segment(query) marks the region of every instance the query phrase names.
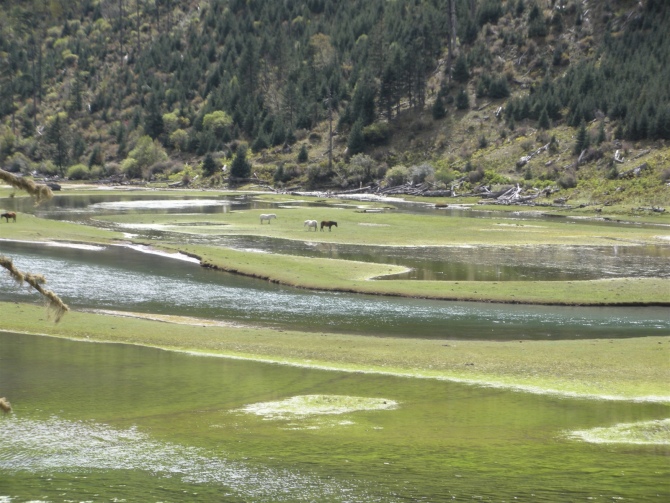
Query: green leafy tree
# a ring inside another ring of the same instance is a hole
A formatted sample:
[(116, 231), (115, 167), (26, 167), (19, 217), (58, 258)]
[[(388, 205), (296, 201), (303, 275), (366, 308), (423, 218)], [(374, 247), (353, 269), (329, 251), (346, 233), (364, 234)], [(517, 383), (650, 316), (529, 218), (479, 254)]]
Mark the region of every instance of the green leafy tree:
[(138, 140), (136, 146), (129, 152), (128, 157), (124, 162), (124, 168), (126, 168), (126, 173), (133, 178), (142, 176), (147, 179), (151, 176), (150, 168), (155, 164), (167, 160), (168, 156), (161, 144), (146, 134)]
[(218, 110), (204, 115), (202, 123), (203, 129), (211, 132), (219, 138), (225, 136), (229, 135), (229, 130), (233, 123), (232, 117), (222, 110)]

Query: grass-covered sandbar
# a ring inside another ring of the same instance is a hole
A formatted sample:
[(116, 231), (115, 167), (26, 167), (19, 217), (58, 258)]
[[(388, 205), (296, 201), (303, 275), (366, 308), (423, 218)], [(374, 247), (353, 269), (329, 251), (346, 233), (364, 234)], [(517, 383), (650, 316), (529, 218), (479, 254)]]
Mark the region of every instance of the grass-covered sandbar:
[(588, 398), (641, 401), (670, 402), (667, 384), (670, 380), (670, 336), (634, 338), (545, 341), (464, 341), (371, 337), (323, 332), (306, 332), (242, 326), (197, 319), (167, 316), (111, 313), (71, 312), (58, 324), (52, 324), (43, 307), (18, 303), (0, 303), (3, 314), (2, 330), (45, 335), (84, 341), (133, 344), (204, 355), (248, 359), (290, 365), (354, 372), (370, 372), (418, 378), (441, 379), (529, 392)]
[[(670, 233), (664, 224), (669, 220), (663, 216), (647, 219), (660, 225), (596, 225), (591, 221), (556, 219), (482, 218), (454, 215), (401, 213), (388, 202), (303, 198), (281, 195), (221, 192), (140, 190), (134, 191), (96, 190), (78, 187), (67, 192), (78, 195), (132, 193), (134, 197), (148, 201), (186, 197), (213, 198), (234, 194), (238, 197), (258, 199), (279, 205), (271, 210), (235, 209), (219, 213), (146, 213), (131, 211), (96, 218), (116, 225), (113, 230), (20, 214), (17, 225), (3, 225), (0, 229), (0, 239), (35, 241), (67, 241), (97, 243), (141, 243), (173, 251), (182, 251), (199, 258), (204, 266), (302, 288), (436, 299), (514, 303), (569, 305), (670, 305), (670, 281), (664, 278), (635, 278), (635, 271), (627, 278), (569, 281), (426, 281), (396, 280), (374, 281), (377, 277), (403, 272), (403, 268), (395, 265), (326, 258), (311, 258), (273, 253), (251, 253), (220, 246), (192, 244), (198, 236), (254, 236), (272, 239), (296, 240), (315, 245), (322, 243), (365, 245), (378, 249), (381, 258), (385, 248), (426, 246), (449, 247), (526, 247), (571, 245), (582, 248), (587, 255), (591, 246), (670, 245)], [(306, 219), (338, 221), (338, 227), (329, 232), (311, 232), (302, 224)], [(168, 231), (178, 238), (155, 240), (133, 238), (134, 233), (151, 229)], [(270, 211), (278, 215), (270, 224), (259, 224), (259, 214)], [(320, 206), (303, 206), (304, 201), (319, 202)]]

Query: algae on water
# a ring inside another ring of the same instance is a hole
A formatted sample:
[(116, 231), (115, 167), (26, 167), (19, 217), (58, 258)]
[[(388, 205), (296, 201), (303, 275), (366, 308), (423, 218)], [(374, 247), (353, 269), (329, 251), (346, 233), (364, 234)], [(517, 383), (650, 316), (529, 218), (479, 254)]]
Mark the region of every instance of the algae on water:
[(341, 414), (366, 410), (385, 410), (394, 409), (399, 405), (395, 401), (382, 398), (358, 397), (342, 395), (301, 395), (288, 398), (284, 400), (251, 404), (237, 410), (239, 411), (258, 415), (268, 419), (293, 419), (297, 417), (306, 417), (316, 415)]
[(639, 444), (670, 445), (670, 419), (665, 419), (661, 420), (656, 420), (632, 423), (623, 423), (608, 427), (600, 427), (587, 430), (577, 430), (569, 433), (568, 437), (578, 439), (592, 443), (616, 443)]

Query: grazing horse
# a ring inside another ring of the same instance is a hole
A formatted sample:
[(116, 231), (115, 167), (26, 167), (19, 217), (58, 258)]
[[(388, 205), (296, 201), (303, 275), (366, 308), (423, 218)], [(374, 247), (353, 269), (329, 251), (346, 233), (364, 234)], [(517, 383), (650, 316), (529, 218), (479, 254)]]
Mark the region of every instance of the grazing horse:
[(315, 220), (306, 220), (304, 223), (304, 227), (307, 227), (308, 232), (311, 229), (309, 228), (314, 228), (314, 231), (316, 231), (318, 226), (318, 222)]
[(5, 218), (8, 224), (10, 218), (11, 219), (15, 222), (16, 222), (16, 213), (14, 212), (7, 212), (0, 215), (0, 219)]
[(338, 227), (337, 222), (333, 221), (321, 221), (320, 226), (320, 230), (323, 231), (324, 227), (328, 227), (330, 232), (331, 230), (332, 232), (332, 226)]
[(271, 220), (271, 219), (275, 219), (277, 218), (276, 214), (261, 214), (260, 217), (260, 223), (263, 224), (263, 221), (267, 221), (269, 225)]

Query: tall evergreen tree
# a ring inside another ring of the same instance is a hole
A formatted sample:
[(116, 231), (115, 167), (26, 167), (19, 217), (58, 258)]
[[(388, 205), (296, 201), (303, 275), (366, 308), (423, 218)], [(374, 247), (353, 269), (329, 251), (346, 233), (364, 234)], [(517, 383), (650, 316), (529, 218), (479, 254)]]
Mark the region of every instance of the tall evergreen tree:
[(357, 120), (352, 127), (348, 139), (347, 147), (348, 149), (348, 154), (352, 156), (356, 154), (361, 153), (364, 149), (365, 145), (365, 141), (363, 133), (363, 126), (361, 120)]
[(54, 163), (57, 167), (61, 176), (64, 176), (66, 167), (69, 160), (69, 153), (70, 133), (66, 118), (66, 114), (62, 112), (56, 114), (49, 122), (46, 133), (46, 141), (50, 144)]
[(582, 121), (579, 128), (577, 132), (575, 145), (574, 150), (574, 154), (579, 155), (581, 152), (589, 147), (589, 141), (588, 132), (584, 121)]
[(247, 146), (243, 144), (238, 147), (235, 156), (231, 165), (231, 176), (238, 178), (248, 178), (251, 173), (251, 165), (247, 159)]

